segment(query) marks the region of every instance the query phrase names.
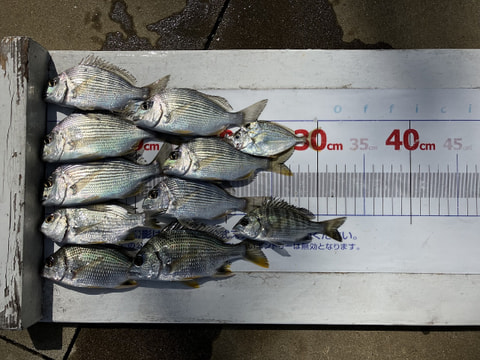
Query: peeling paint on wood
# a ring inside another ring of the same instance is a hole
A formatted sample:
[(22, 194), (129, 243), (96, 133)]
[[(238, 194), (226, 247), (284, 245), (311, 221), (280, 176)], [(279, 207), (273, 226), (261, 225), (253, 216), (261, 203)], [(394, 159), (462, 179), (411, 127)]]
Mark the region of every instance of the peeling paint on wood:
[(4, 75), (0, 79), (0, 111), (3, 115), (0, 119), (0, 140), (3, 145), (2, 153), (0, 157), (0, 170), (2, 174), (2, 181), (0, 189), (0, 227), (5, 232), (0, 244), (0, 291), (3, 290), (4, 297), (0, 299), (0, 328), (15, 329), (27, 327), (41, 318), (41, 282), (38, 270), (43, 257), (41, 244), (42, 238), (38, 230), (42, 215), (38, 183), (43, 175), (43, 165), (38, 154), (45, 131), (45, 105), (39, 91), (27, 91), (32, 87), (41, 89), (45, 85), (48, 67), (48, 52), (29, 38), (21, 37), (3, 38), (0, 44), (0, 64)]

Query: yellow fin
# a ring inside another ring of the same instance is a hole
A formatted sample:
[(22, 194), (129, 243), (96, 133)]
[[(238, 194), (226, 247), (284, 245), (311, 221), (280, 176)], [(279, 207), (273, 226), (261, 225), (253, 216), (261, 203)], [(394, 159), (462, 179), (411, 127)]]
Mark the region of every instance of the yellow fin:
[(186, 280), (182, 280), (181, 282), (186, 285), (192, 288), (198, 288), (200, 287), (197, 281), (196, 281), (192, 279), (184, 279)]
[(120, 285), (115, 288), (118, 289), (124, 289), (133, 288), (139, 285), (138, 284), (136, 281), (132, 280), (128, 280), (126, 281)]
[(255, 264), (264, 268), (268, 268), (269, 267), (269, 263), (267, 258), (260, 248), (260, 246), (256, 245), (253, 243), (247, 240), (242, 243), (244, 243), (246, 248), (244, 256), (246, 260), (250, 261)]
[(229, 263), (225, 263), (225, 264), (221, 266), (213, 276), (216, 277), (220, 277), (222, 278), (234, 276), (230, 268), (230, 264)]

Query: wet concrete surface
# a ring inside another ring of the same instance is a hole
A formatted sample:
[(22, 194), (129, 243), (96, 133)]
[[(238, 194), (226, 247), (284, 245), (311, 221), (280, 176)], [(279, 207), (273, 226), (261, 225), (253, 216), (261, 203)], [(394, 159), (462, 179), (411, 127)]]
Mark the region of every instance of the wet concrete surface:
[[(28, 35), (48, 49), (77, 50), (209, 49), (288, 48), (364, 49), (369, 48), (480, 48), (479, 4), (472, 0), (460, 2), (403, 0), (398, 2), (330, 0), (281, 1), (225, 0), (146, 0), (142, 1), (94, 0), (23, 1), (3, 0), (0, 15), (0, 37), (11, 35)], [(477, 328), (427, 328), (345, 327), (279, 326), (275, 327), (210, 325), (96, 326), (39, 323), (30, 329), (16, 332), (0, 330), (0, 351), (3, 359), (84, 359), (88, 358), (143, 359), (305, 359), (480, 359), (480, 333)]]
[(294, 49), (317, 48), (325, 49), (390, 48), (388, 44), (381, 42), (373, 44), (366, 44), (357, 39), (347, 42), (342, 41), (343, 32), (337, 21), (336, 15), (330, 3), (326, 1), (312, 1), (307, 4), (302, 0), (261, 1), (249, 0), (230, 0), (211, 44), (210, 49), (250, 49), (254, 48), (263, 49), (281, 49), (285, 48)]

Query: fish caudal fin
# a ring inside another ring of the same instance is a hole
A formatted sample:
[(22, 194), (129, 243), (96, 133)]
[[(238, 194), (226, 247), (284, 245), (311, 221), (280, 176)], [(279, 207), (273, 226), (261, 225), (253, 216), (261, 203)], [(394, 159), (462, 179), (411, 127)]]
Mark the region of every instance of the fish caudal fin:
[(277, 157), (271, 160), (270, 161), (269, 170), (283, 175), (292, 176), (293, 174), (291, 171), (284, 163), (285, 162), (291, 157), (294, 152), (294, 148), (291, 148), (291, 149), (281, 154)]
[(168, 75), (156, 81), (149, 85), (147, 85), (147, 87), (149, 91), (149, 96), (151, 96), (160, 92), (164, 90), (166, 87), (169, 81), (170, 77), (170, 75)]
[(267, 258), (258, 245), (256, 245), (253, 243), (247, 240), (242, 243), (244, 244), (246, 248), (244, 258), (249, 261), (255, 264), (264, 268), (268, 268), (269, 267), (269, 263)]
[(251, 122), (256, 121), (264, 109), (268, 101), (269, 100), (265, 99), (253, 104), (239, 112), (243, 114), (243, 119), (242, 124), (245, 124)]
[(338, 232), (338, 228), (342, 225), (343, 225), (346, 220), (346, 217), (340, 217), (342, 218), (338, 218), (321, 222), (319, 222), (323, 227), (324, 228), (322, 232), (326, 235), (333, 239), (337, 241), (342, 242), (342, 237), (340, 233)]
[(153, 229), (162, 229), (166, 226), (167, 222), (167, 221), (161, 212), (149, 211), (145, 211), (145, 219), (143, 225), (146, 227)]

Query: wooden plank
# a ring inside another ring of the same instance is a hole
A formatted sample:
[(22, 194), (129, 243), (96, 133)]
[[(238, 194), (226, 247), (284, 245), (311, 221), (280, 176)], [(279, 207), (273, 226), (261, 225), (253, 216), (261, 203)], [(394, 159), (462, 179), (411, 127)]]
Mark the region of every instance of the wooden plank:
[(0, 300), (0, 328), (15, 329), (27, 327), (41, 318), (41, 304), (42, 282), (38, 273), (42, 259), (42, 237), (38, 230), (43, 212), (40, 201), (44, 169), (40, 156), (43, 136), (45, 132), (45, 119), (46, 109), (41, 93), (46, 83), (49, 56), (47, 51), (29, 38), (21, 37), (9, 37), (2, 39), (0, 47), (0, 64), (1, 68), (0, 83), (0, 140), (3, 145), (3, 150), (0, 159), (0, 170), (2, 174), (2, 184), (0, 190), (0, 227), (3, 231), (3, 238), (0, 242), (0, 291), (4, 295)]

